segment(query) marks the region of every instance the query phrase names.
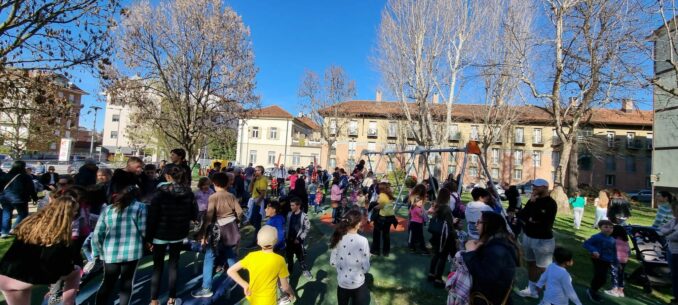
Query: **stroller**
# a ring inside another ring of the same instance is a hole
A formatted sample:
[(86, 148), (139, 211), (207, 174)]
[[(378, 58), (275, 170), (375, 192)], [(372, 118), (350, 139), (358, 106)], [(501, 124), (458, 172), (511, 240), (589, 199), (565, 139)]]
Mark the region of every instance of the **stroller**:
[(671, 285), (670, 269), (667, 260), (666, 242), (664, 238), (658, 234), (656, 229), (652, 227), (630, 225), (625, 227), (632, 245), (632, 248), (636, 258), (640, 262), (641, 266), (634, 270), (630, 276), (631, 280), (641, 284), (645, 293), (652, 293), (652, 286), (666, 286)]

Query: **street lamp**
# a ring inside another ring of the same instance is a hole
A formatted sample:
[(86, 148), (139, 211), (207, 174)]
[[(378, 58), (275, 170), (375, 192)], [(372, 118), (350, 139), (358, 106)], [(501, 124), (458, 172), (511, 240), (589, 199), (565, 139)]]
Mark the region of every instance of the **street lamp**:
[(93, 154), (94, 145), (95, 139), (95, 133), (97, 116), (98, 110), (102, 109), (102, 107), (96, 106), (90, 106), (90, 110), (88, 112), (89, 115), (94, 110), (94, 114), (93, 127), (91, 131), (91, 138), (89, 158), (91, 159)]

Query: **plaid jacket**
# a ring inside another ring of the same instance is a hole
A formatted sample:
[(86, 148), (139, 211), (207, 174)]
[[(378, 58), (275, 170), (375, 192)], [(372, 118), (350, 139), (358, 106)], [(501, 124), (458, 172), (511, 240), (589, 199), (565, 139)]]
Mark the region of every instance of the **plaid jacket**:
[(104, 209), (100, 216), (92, 237), (92, 241), (93, 257), (100, 259), (107, 263), (116, 263), (127, 262), (141, 259), (143, 255), (144, 235), (146, 228), (147, 209), (145, 205), (139, 201), (135, 201), (126, 208), (120, 212), (109, 206)]

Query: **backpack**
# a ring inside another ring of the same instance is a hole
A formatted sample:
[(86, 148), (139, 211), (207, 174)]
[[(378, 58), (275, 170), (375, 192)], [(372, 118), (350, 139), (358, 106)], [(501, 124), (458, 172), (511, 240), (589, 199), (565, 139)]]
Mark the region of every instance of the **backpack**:
[(434, 234), (442, 234), (444, 230), (444, 227), (447, 225), (445, 220), (438, 217), (432, 217), (429, 222), (428, 227), (428, 232)]
[(451, 200), (454, 200), (455, 204), (454, 210), (452, 211), (453, 217), (461, 219), (465, 219), (465, 213), (466, 207), (462, 202), (460, 198), (456, 193), (452, 193), (451, 196)]

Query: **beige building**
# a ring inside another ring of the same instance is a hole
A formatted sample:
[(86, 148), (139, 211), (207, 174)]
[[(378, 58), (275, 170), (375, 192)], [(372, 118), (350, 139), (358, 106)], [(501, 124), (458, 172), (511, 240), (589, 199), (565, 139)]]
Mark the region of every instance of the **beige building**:
[(253, 110), (246, 119), (239, 120), (236, 153), (236, 163), (242, 165), (261, 165), (267, 168), (274, 167), (278, 164), (283, 164), (287, 167), (305, 167), (315, 160), (319, 161), (321, 150), (321, 144), (319, 137), (318, 126), (307, 117), (301, 116), (295, 117), (283, 109), (277, 106), (270, 106), (261, 109)]
[[(651, 159), (646, 140), (652, 138), (652, 112), (635, 110), (628, 101), (621, 110), (599, 109), (594, 111), (589, 125), (585, 127), (580, 135), (581, 142), (595, 143), (595, 147), (580, 147), (580, 184), (628, 189), (644, 187), (649, 179), (649, 173), (646, 169)], [(334, 106), (340, 110), (328, 109), (322, 113), (343, 113), (342, 117), (326, 117), (325, 122), (332, 130), (336, 130), (337, 140), (334, 146), (323, 145), (322, 155), (329, 154), (329, 164), (324, 164), (325, 157), (321, 165), (331, 168), (338, 166), (350, 170), (358, 160), (368, 159), (360, 153), (364, 150), (373, 151), (398, 151), (414, 149), (416, 145), (398, 104), (394, 102), (370, 101), (348, 101)], [(512, 184), (516, 184), (537, 178), (545, 178), (553, 183), (556, 166), (560, 157), (559, 150), (560, 143), (555, 135), (550, 116), (545, 110), (534, 106), (522, 106), (519, 110), (521, 122), (502, 133), (502, 138), (488, 148), (486, 158), (489, 173), (496, 180)], [(484, 125), (477, 121), (477, 113), (484, 111), (484, 105), (458, 104), (453, 106), (453, 122), (448, 131), (447, 141), (442, 147), (463, 147), (471, 140), (479, 140), (483, 132)], [(434, 153), (428, 157), (430, 171), (440, 178), (444, 178), (449, 174), (459, 174), (463, 163), (462, 154)], [(396, 158), (372, 157), (372, 166), (377, 174), (404, 168), (409, 155), (401, 155)], [(464, 179), (465, 183), (476, 182), (481, 174), (482, 168), (477, 157), (470, 154)], [(442, 112), (444, 105), (434, 104), (433, 109)]]

